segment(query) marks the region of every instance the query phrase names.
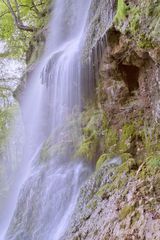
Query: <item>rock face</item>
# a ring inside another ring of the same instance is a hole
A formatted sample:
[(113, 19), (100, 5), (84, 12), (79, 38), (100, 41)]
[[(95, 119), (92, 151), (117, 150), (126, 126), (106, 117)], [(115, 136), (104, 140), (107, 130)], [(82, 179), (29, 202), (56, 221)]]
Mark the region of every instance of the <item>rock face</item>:
[(76, 210), (76, 213), (73, 219), (71, 229), (66, 240), (91, 240), (89, 239), (98, 240), (109, 240), (123, 239), (127, 240), (132, 239), (146, 239), (148, 240), (160, 238), (160, 204), (157, 202), (154, 203), (153, 190), (151, 182), (154, 179), (142, 180), (135, 176), (129, 179), (129, 182), (127, 175), (121, 176), (122, 186), (118, 189), (114, 184), (119, 185), (120, 179), (115, 181), (117, 170), (116, 166), (120, 163), (118, 159), (114, 159), (114, 162), (105, 162), (102, 166), (88, 181), (81, 190), (81, 194), (79, 200), (79, 204)]
[[(150, 50), (145, 49), (145, 50), (137, 48), (134, 43), (133, 40), (122, 34), (114, 27), (109, 29), (107, 36), (108, 38), (108, 45), (103, 56), (100, 69), (100, 79), (102, 86), (100, 92), (100, 100), (107, 110), (107, 112), (112, 112), (113, 114), (113, 109), (115, 109), (116, 114), (126, 114), (127, 108), (124, 107), (128, 101), (130, 101), (133, 97), (135, 102), (130, 107), (130, 111), (145, 110), (144, 118), (145, 117), (151, 118), (151, 114), (154, 120), (158, 121), (159, 117), (159, 95), (160, 91), (159, 84), (160, 72), (159, 61), (156, 57), (152, 56), (151, 52), (154, 52), (154, 49)], [(120, 111), (116, 111), (118, 107)]]
[[(50, 160), (59, 152), (62, 158), (67, 156), (65, 146), (70, 147), (69, 158), (82, 158), (97, 164), (93, 174), (84, 185), (81, 190), (77, 207), (73, 216), (72, 223), (64, 238), (66, 240), (146, 240), (160, 240), (160, 143), (159, 125), (160, 117), (160, 50), (159, 46), (160, 40), (160, 0), (142, 0), (138, 1), (118, 0), (93, 0), (91, 5), (86, 43), (83, 50), (84, 70), (84, 92), (85, 90), (85, 78), (89, 76), (92, 81), (91, 86), (96, 85), (96, 94), (95, 101), (85, 103), (84, 110), (80, 115), (74, 114), (66, 125), (65, 131), (61, 130), (63, 136), (62, 141), (55, 145), (52, 138), (48, 139), (41, 154), (40, 164), (44, 164), (44, 159)], [(40, 44), (44, 41), (41, 32), (37, 39)], [(80, 140), (77, 127), (82, 126), (82, 135)], [(32, 58), (32, 46), (28, 55), (28, 60)], [(17, 90), (21, 92), (26, 82)], [(19, 96), (18, 92), (14, 94)]]
[[(90, 118), (93, 125), (82, 126), (84, 138), (89, 139), (89, 146), (87, 139), (83, 143), (86, 147), (83, 156), (92, 156), (97, 163), (95, 172), (82, 188), (81, 191), (78, 204), (73, 218), (71, 227), (65, 237), (65, 240), (123, 240), (129, 240), (134, 239), (147, 240), (160, 239), (160, 203), (159, 194), (160, 187), (159, 183), (160, 163), (159, 124), (160, 118), (160, 50), (159, 46), (160, 40), (160, 24), (159, 20), (160, 0), (152, 1), (148, 0), (134, 1), (121, 0), (115, 1), (98, 1), (94, 0), (92, 7), (91, 22), (84, 51), (86, 55), (91, 52), (99, 52), (99, 38), (103, 43), (104, 37), (106, 43), (101, 55), (97, 53), (98, 65), (95, 64), (95, 57), (93, 62), (94, 68), (96, 65), (95, 74), (97, 90), (96, 103), (95, 112), (100, 108), (104, 115), (95, 127), (93, 115)], [(106, 16), (108, 6), (112, 7), (112, 14)], [(93, 155), (92, 146), (96, 147), (96, 153)], [(107, 18), (109, 21), (105, 22)]]
[(109, 27), (112, 23), (115, 9), (115, 0), (107, 0), (109, 1), (102, 0), (96, 1), (98, 0), (93, 0), (91, 4), (90, 11), (90, 13), (88, 21), (87, 37), (86, 42), (84, 48), (84, 56), (87, 57), (92, 54), (91, 53), (94, 46), (95, 47), (96, 46), (98, 42), (106, 32)]

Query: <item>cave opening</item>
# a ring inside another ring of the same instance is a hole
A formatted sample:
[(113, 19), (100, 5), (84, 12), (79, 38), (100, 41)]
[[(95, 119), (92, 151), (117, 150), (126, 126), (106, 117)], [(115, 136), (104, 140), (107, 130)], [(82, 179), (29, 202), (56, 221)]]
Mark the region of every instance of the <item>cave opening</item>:
[(121, 34), (120, 32), (113, 27), (112, 28), (108, 30), (107, 35), (107, 41), (110, 47), (113, 48), (113, 47), (118, 45)]
[(121, 62), (118, 66), (119, 70), (126, 85), (128, 89), (130, 94), (133, 94), (133, 92), (139, 89), (139, 81), (138, 83), (139, 75), (139, 68), (137, 66), (131, 65), (126, 65), (122, 63)]

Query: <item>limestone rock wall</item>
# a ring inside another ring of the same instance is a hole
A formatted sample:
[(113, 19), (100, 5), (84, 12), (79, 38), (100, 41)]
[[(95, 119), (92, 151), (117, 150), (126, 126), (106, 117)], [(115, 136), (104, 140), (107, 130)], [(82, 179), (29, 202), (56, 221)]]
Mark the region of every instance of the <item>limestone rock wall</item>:
[[(159, 183), (160, 165), (160, 137), (159, 133), (160, 111), (160, 35), (160, 1), (140, 0), (127, 0), (107, 1), (94, 0), (92, 6), (92, 14), (90, 14), (90, 26), (88, 30), (88, 36), (84, 50), (85, 59), (89, 56), (91, 56), (96, 84), (96, 102), (95, 111), (100, 108), (105, 117), (98, 128), (91, 129), (96, 136), (96, 143), (97, 151), (94, 156), (97, 162), (95, 172), (84, 185), (81, 190), (78, 204), (69, 230), (64, 240), (130, 240), (134, 239), (147, 240), (160, 239), (160, 208), (159, 191), (160, 187)], [(100, 41), (104, 43), (101, 53), (103, 54), (98, 54)], [(86, 157), (90, 154), (92, 147), (86, 149)], [(93, 147), (93, 141), (89, 142)], [(95, 55), (98, 57), (95, 62)], [(111, 8), (111, 13), (107, 14)], [(83, 130), (86, 132), (86, 126)]]

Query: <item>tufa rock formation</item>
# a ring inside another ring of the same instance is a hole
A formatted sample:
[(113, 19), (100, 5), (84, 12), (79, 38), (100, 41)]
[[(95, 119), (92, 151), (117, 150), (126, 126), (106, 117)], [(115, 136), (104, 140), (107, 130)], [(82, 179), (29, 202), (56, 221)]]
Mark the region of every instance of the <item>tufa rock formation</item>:
[[(159, 181), (160, 167), (160, 133), (159, 135), (160, 110), (160, 1), (143, 0), (137, 1), (120, 0), (114, 1), (98, 1), (94, 0), (92, 4), (89, 22), (90, 21), (84, 54), (85, 62), (90, 61), (90, 68), (94, 74), (93, 80), (96, 84), (96, 98), (94, 103), (90, 104), (92, 111), (87, 115), (89, 120), (82, 128), (83, 136), (85, 140), (81, 142), (79, 154), (89, 160), (94, 160), (96, 162), (96, 170), (82, 188), (71, 226), (64, 239), (69, 240), (130, 240), (134, 239), (147, 240), (160, 239), (160, 185)], [(82, 114), (86, 114), (90, 110), (86, 110)], [(108, 12), (108, 8), (113, 10)]]

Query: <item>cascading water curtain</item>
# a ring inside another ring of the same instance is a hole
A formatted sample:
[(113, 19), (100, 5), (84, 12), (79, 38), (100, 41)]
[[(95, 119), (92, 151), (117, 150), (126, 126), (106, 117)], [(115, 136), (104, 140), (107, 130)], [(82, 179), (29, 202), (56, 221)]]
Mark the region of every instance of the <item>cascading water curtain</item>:
[[(62, 238), (67, 229), (76, 204), (80, 186), (90, 173), (90, 169), (83, 161), (70, 159), (66, 150), (66, 154), (63, 158), (58, 153), (46, 158), (41, 164), (40, 160), (39, 153), (44, 151), (44, 146), (50, 139), (54, 139), (54, 144), (59, 143), (63, 138), (66, 133), (63, 129), (66, 121), (74, 107), (81, 109), (83, 73), (82, 75), (81, 62), (82, 50), (85, 39), (88, 15), (90, 7), (91, 0), (57, 0), (54, 7), (53, 16), (48, 29), (49, 34), (47, 38), (44, 54), (35, 70), (31, 75), (28, 81), (28, 86), (23, 94), (22, 105), (22, 109), (26, 131), (26, 143), (24, 151), (24, 158), (22, 171), (24, 176), (19, 179), (18, 184), (22, 187), (19, 196), (16, 187), (14, 195), (18, 197), (13, 205), (14, 213), (12, 211), (8, 217), (9, 224), (4, 240), (58, 240)], [(34, 164), (30, 164), (32, 158)]]

